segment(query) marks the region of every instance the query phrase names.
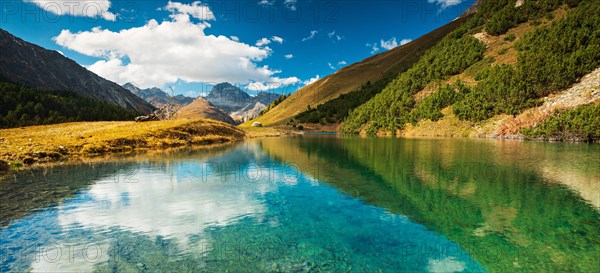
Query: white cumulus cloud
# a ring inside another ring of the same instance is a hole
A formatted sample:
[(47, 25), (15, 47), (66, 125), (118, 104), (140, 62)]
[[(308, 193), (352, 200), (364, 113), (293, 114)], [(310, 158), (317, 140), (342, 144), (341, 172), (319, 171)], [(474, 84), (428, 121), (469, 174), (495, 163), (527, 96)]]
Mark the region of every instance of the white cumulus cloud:
[(381, 39), (380, 44), (381, 48), (388, 50), (392, 49), (400, 45), (403, 45), (408, 43), (413, 40), (409, 39), (402, 39), (398, 44), (396, 37), (392, 37), (391, 39), (387, 40), (385, 40)]
[(281, 78), (277, 77), (273, 77), (268, 81), (256, 81), (248, 84), (247, 89), (254, 91), (269, 91), (269, 90), (281, 88), (292, 85), (295, 85), (301, 82), (300, 78), (294, 77)]
[(343, 39), (343, 37), (338, 34), (336, 34), (336, 31), (333, 31), (328, 33), (328, 37), (334, 41), (339, 41)]
[(262, 0), (257, 3), (260, 5), (265, 5), (263, 6), (269, 5), (273, 5), (275, 1), (273, 0)]
[(256, 44), (254, 45), (261, 47), (259, 46), (264, 46), (269, 44), (272, 42), (276, 42), (280, 44), (282, 44), (284, 40), (280, 37), (278, 36), (274, 36), (270, 39), (266, 38), (261, 38), (260, 40), (256, 41)]
[(282, 44), (284, 40), (282, 40), (284, 39), (278, 36), (274, 36), (270, 39), (274, 42), (276, 42)]
[(293, 54), (286, 54), (284, 57), (287, 59), (292, 59), (294, 57)]
[(285, 0), (284, 2), (284, 6), (289, 9), (293, 11), (296, 11), (297, 9), (297, 0)]
[(321, 78), (319, 77), (321, 76), (317, 75), (314, 77), (304, 81), (303, 84), (305, 85), (309, 85), (319, 80)]
[(439, 5), (441, 5), (442, 8), (444, 8), (462, 3), (463, 0), (428, 0), (429, 3), (433, 3)]
[[(281, 80), (273, 75), (281, 72), (265, 65), (261, 66), (256, 64), (271, 55), (271, 49), (252, 46), (224, 36), (207, 35), (204, 30), (211, 26), (204, 22), (195, 23), (190, 21), (190, 16), (196, 16), (186, 9), (170, 19), (160, 23), (153, 19), (148, 21), (145, 25), (115, 32), (97, 27), (91, 30), (73, 33), (69, 30), (62, 30), (60, 34), (53, 38), (57, 44), (85, 55), (103, 59), (87, 67), (93, 72), (118, 83), (135, 82), (142, 88), (161, 86), (181, 80), (185, 82), (243, 82)], [(184, 7), (170, 3), (171, 7)]]
[(397, 47), (398, 45), (397, 41), (395, 37), (394, 37), (389, 40), (386, 41), (382, 39), (380, 42), (381, 47), (387, 50)]
[(202, 20), (215, 20), (215, 16), (208, 6), (202, 5), (200, 1), (196, 1), (190, 4), (184, 4), (182, 3), (169, 1), (165, 9), (173, 13), (170, 17), (174, 18), (174, 16), (188, 15), (195, 18)]
[(25, 0), (26, 2), (30, 2), (51, 13), (58, 15), (70, 15), (97, 18), (102, 18), (111, 21), (116, 21), (116, 15), (109, 11), (111, 4), (110, 0), (80, 0), (58, 1), (36, 0)]
[(257, 41), (256, 41), (255, 45), (259, 47), (270, 44), (271, 42), (272, 41), (266, 38), (263, 38), (261, 39)]
[(306, 41), (313, 39), (318, 32), (317, 30), (314, 30), (310, 31), (310, 32), (309, 36), (306, 37), (302, 39), (303, 42)]
[(379, 51), (380, 49), (377, 44), (378, 43), (372, 43), (374, 44), (368, 43), (365, 45), (370, 48), (371, 48), (371, 54), (373, 54)]

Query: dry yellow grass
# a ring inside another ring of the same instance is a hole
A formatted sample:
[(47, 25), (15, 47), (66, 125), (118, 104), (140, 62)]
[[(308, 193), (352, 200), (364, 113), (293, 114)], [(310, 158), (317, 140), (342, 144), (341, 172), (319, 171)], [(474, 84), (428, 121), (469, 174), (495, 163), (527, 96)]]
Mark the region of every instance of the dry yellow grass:
[(303, 134), (303, 131), (298, 130), (294, 130), (294, 129), (288, 126), (264, 127), (254, 127), (250, 126), (248, 127), (243, 127), (247, 138), (255, 138), (272, 137), (276, 137), (294, 135)]
[(26, 127), (0, 130), (0, 160), (14, 163), (13, 167), (23, 164), (28, 165), (36, 162), (45, 163), (73, 158), (87, 157), (101, 154), (139, 150), (161, 149), (191, 145), (201, 145), (226, 142), (241, 139), (245, 136), (244, 131), (222, 122), (205, 119), (189, 120), (184, 119), (180, 120), (158, 121), (137, 123), (132, 121), (118, 122), (82, 122)]
[(190, 119), (196, 119), (201, 118), (217, 120), (231, 124), (235, 124), (234, 120), (228, 115), (224, 112), (218, 108), (211, 104), (205, 99), (201, 97), (198, 97), (191, 103), (183, 107), (178, 110), (175, 117), (181, 119), (185, 118)]

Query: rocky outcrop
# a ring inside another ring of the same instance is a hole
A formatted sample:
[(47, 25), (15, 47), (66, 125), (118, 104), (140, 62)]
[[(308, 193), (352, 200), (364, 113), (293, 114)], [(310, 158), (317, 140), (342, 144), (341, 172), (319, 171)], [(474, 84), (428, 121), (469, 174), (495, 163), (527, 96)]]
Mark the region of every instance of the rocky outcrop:
[(239, 120), (244, 122), (255, 118), (274, 101), (281, 95), (265, 92), (260, 92), (256, 96), (251, 98), (247, 104), (241, 109), (234, 112), (230, 114), (234, 119)]
[(493, 137), (516, 138), (521, 138), (520, 131), (524, 128), (533, 127), (540, 123), (553, 114), (557, 110), (572, 109), (578, 106), (590, 103), (600, 103), (600, 67), (581, 78), (581, 80), (570, 88), (561, 92), (549, 96), (544, 98), (544, 102), (541, 106), (529, 109), (514, 117), (508, 117), (500, 122), (502, 123), (495, 132)]
[(42, 90), (66, 90), (75, 92), (83, 96), (111, 103), (146, 114), (151, 112), (155, 108), (148, 103), (117, 84), (97, 75), (56, 51), (48, 50), (34, 44), (25, 41), (0, 28), (0, 78), (6, 80)]
[(267, 106), (268, 105), (263, 104), (260, 102), (253, 102), (255, 103), (250, 103), (245, 106), (241, 109), (230, 114), (231, 117), (239, 121), (244, 122), (248, 121), (255, 118), (259, 116), (260, 112), (264, 110)]

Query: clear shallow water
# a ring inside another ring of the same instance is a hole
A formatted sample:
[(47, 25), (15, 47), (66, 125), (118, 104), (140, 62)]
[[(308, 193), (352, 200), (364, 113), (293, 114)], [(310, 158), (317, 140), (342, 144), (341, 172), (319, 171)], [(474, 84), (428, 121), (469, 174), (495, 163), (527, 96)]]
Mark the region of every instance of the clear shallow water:
[(107, 163), (56, 168), (24, 174), (1, 181), (0, 271), (32, 271), (55, 272), (78, 271), (239, 272), (257, 271), (286, 272), (465, 272), (566, 271), (595, 272), (600, 248), (600, 229), (597, 199), (600, 176), (600, 151), (599, 146), (466, 140), (377, 139), (331, 136), (308, 136), (304, 137), (259, 139), (219, 148)]

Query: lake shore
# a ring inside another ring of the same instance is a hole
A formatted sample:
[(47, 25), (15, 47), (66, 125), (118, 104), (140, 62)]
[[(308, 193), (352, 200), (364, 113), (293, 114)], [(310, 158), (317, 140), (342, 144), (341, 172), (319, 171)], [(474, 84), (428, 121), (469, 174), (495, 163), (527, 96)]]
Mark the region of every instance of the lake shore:
[[(128, 156), (144, 153), (163, 152), (171, 149), (203, 147), (221, 144), (250, 138), (278, 137), (298, 135), (309, 133), (331, 132), (338, 126), (307, 126), (302, 130), (285, 126), (272, 127), (232, 126), (228, 124), (208, 119), (178, 119), (180, 120), (158, 121), (138, 123), (130, 121), (102, 122), (78, 122), (4, 129), (0, 129), (0, 174), (59, 164), (66, 162), (80, 162), (108, 160), (113, 157)], [(448, 127), (452, 132), (439, 130), (439, 126), (425, 126), (421, 124), (417, 127), (409, 127), (407, 131), (379, 135), (412, 138), (418, 137), (467, 138), (488, 138), (500, 140), (508, 139), (520, 141), (530, 140), (519, 134), (511, 135), (491, 134), (489, 128), (475, 128), (467, 126), (461, 130), (456, 125)], [(552, 141), (552, 139), (530, 139), (534, 141)], [(575, 140), (565, 142), (582, 142)]]
[(244, 130), (247, 138), (275, 137), (287, 136), (294, 135), (299, 135), (304, 134), (304, 131), (288, 129), (289, 128), (271, 127), (255, 127), (249, 126), (241, 125), (237, 127)]
[(132, 121), (118, 122), (80, 122), (4, 129), (0, 130), (0, 172), (8, 172), (21, 170), (36, 166), (36, 167), (70, 161), (80, 161), (85, 159), (122, 154), (132, 154), (140, 152), (158, 151), (181, 147), (203, 146), (230, 142), (240, 140), (248, 137), (245, 131), (221, 122), (205, 119), (198, 119), (190, 120), (183, 119), (179, 120), (159, 121), (137, 123)]

